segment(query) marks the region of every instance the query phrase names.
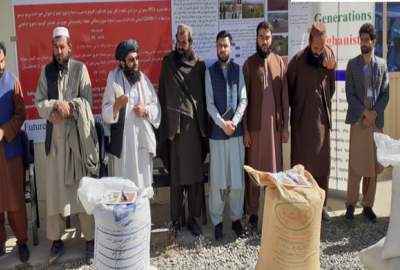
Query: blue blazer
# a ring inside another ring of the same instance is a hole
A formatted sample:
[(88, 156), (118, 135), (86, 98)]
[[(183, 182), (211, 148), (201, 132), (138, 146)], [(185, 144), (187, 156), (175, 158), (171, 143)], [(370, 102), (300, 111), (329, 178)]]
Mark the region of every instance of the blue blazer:
[[(348, 107), (346, 118), (346, 124), (353, 124), (357, 122), (361, 119), (363, 113), (366, 109), (364, 105), (365, 90), (363, 66), (365, 65), (361, 54), (353, 59), (349, 60), (346, 71), (346, 83), (345, 88)], [(377, 113), (376, 126), (378, 128), (383, 128), (384, 124), (384, 111), (389, 99), (389, 79), (387, 66), (385, 60), (379, 57), (373, 56), (372, 69), (372, 84), (374, 95), (373, 110)]]

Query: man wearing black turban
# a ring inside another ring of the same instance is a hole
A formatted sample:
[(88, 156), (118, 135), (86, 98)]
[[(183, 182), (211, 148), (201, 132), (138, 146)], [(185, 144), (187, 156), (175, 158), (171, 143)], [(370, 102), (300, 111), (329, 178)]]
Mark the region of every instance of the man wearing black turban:
[(146, 75), (140, 71), (139, 64), (139, 46), (137, 41), (131, 39), (120, 42), (116, 48), (115, 57), (118, 61), (118, 66), (109, 73), (102, 103), (102, 116), (105, 123), (110, 125), (110, 135), (111, 140), (109, 150), (111, 154), (110, 161), (110, 174), (128, 179), (132, 181), (150, 197), (153, 195), (152, 182), (153, 177), (152, 174), (153, 160), (156, 150), (156, 142), (153, 127), (157, 129), (160, 123), (161, 115), (160, 108), (157, 95), (152, 84)]

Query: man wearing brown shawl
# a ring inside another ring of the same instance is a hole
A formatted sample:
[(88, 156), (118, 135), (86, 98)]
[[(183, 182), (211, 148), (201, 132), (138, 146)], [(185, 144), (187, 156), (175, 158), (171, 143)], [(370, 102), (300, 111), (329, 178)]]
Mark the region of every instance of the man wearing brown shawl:
[[(330, 170), (330, 139), (331, 117), (331, 100), (335, 90), (335, 70), (336, 63), (333, 52), (326, 44), (326, 33), (325, 26), (319, 22), (315, 22), (310, 30), (309, 45), (294, 56), (289, 63), (287, 75), (288, 80), (289, 100), (291, 111), (291, 165), (302, 164), (314, 177), (322, 189), (324, 189), (327, 196)], [(329, 215), (325, 207), (321, 216), (325, 221), (329, 221)], [(324, 205), (326, 206), (326, 195)]]
[[(282, 143), (288, 142), (288, 93), (286, 75), (286, 67), (281, 57), (270, 50), (272, 42), (272, 26), (266, 22), (261, 22), (257, 27), (257, 32), (256, 44), (257, 52), (248, 58), (244, 64), (243, 71), (246, 87), (248, 99), (248, 104), (246, 113), (243, 121), (244, 127), (244, 142), (247, 149), (246, 156), (246, 163), (258, 170), (273, 172), (282, 171)], [(246, 211), (250, 215), (249, 222), (253, 228), (257, 228), (259, 203), (260, 188), (249, 179), (247, 177), (246, 182), (245, 202), (246, 200)]]
[(200, 217), (203, 198), (203, 160), (207, 152), (206, 144), (207, 140), (206, 125), (207, 117), (205, 97), (205, 65), (192, 50), (192, 29), (186, 25), (179, 25), (177, 29), (175, 50), (164, 57), (162, 63), (158, 94), (161, 107), (161, 121), (158, 139), (158, 152), (170, 176), (170, 198), (172, 229), (175, 234), (180, 228), (180, 222), (183, 212), (183, 193), (187, 192), (189, 210), (187, 224), (188, 229), (195, 235), (199, 235), (203, 233), (195, 218)]

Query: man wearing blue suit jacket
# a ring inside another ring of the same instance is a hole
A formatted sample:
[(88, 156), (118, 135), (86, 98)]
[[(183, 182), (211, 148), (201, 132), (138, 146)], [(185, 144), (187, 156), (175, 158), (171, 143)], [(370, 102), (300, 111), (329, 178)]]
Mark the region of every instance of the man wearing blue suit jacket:
[(347, 66), (346, 75), (346, 94), (348, 105), (348, 109), (346, 119), (346, 123), (351, 125), (350, 134), (349, 164), (348, 173), (348, 186), (346, 206), (347, 205), (346, 218), (350, 220), (354, 219), (354, 208), (358, 200), (360, 180), (363, 178), (362, 199), (363, 215), (372, 222), (376, 222), (376, 216), (372, 209), (374, 202), (376, 187), (377, 176), (383, 168), (377, 161), (376, 154), (376, 149), (373, 137), (373, 132), (382, 132), (384, 124), (384, 111), (389, 99), (389, 83), (387, 66), (385, 60), (375, 56), (373, 51), (376, 41), (376, 32), (374, 27), (370, 22), (362, 25), (359, 31), (361, 54), (349, 61)]

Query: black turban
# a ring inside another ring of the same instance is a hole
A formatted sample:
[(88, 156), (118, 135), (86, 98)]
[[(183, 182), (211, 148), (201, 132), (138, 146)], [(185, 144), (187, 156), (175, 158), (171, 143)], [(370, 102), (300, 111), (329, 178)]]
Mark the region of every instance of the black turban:
[(139, 49), (139, 46), (137, 41), (132, 39), (128, 39), (121, 42), (118, 45), (115, 52), (115, 58), (118, 60), (123, 61), (127, 55), (127, 54), (131, 52), (135, 52), (137, 53)]

